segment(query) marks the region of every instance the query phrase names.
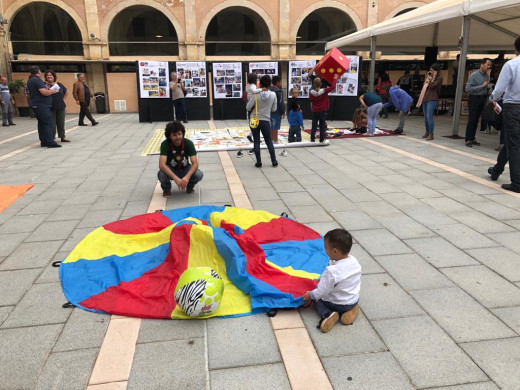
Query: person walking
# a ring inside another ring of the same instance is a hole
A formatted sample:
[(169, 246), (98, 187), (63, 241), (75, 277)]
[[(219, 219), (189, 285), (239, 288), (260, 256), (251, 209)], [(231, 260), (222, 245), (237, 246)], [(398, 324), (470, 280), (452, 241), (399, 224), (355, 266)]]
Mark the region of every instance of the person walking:
[[(499, 111), (497, 101), (503, 98), (503, 120), (502, 129), (505, 135), (505, 145), (500, 151), (497, 164), (501, 162), (505, 165), (505, 161), (509, 160), (510, 176), (511, 180), (511, 184), (502, 184), (502, 188), (509, 191), (520, 193), (520, 56), (520, 38), (517, 38), (514, 43), (516, 58), (505, 63), (502, 69), (494, 90), (490, 98), (494, 105), (496, 110)], [(496, 171), (499, 175), (501, 172)]]
[(3, 126), (7, 127), (11, 125), (17, 125), (13, 121), (12, 117), (14, 101), (10, 93), (9, 88), (7, 84), (7, 80), (5, 77), (1, 77), (0, 82), (0, 103), (2, 107), (2, 118)]
[(78, 77), (78, 81), (75, 82), (73, 86), (73, 95), (76, 102), (80, 106), (80, 110), (78, 124), (80, 126), (87, 126), (84, 122), (85, 115), (91, 122), (92, 126), (96, 126), (99, 122), (94, 119), (90, 111), (90, 100), (91, 98), (95, 100), (95, 96), (92, 95), (88, 86), (85, 82), (86, 78), (85, 74), (80, 74)]
[(471, 74), (468, 79), (466, 86), (466, 91), (468, 94), (468, 120), (466, 128), (465, 139), (466, 145), (467, 147), (480, 146), (480, 143), (476, 141), (475, 136), (481, 114), (487, 102), (488, 92), (489, 77), (488, 73), (491, 68), (491, 60), (488, 58), (483, 58), (480, 62), (479, 70)]
[(52, 100), (51, 95), (57, 93), (59, 89), (58, 84), (51, 87), (45, 84), (41, 78), (41, 72), (39, 67), (35, 66), (30, 69), (30, 77), (27, 83), (27, 89), (29, 96), (29, 104), (38, 122), (38, 131), (41, 147), (55, 148), (62, 147), (54, 141), (52, 126), (52, 116), (50, 108), (52, 104)]
[(52, 125), (54, 137), (56, 137), (56, 131), (58, 135), (62, 142), (70, 142), (70, 140), (66, 138), (65, 131), (65, 111), (66, 105), (64, 100), (68, 94), (67, 88), (62, 84), (57, 82), (57, 77), (56, 73), (52, 70), (47, 70), (44, 75), (46, 81), (48, 85), (53, 86), (57, 83), (60, 88), (58, 92), (52, 95), (52, 106), (51, 104), (52, 121), (53, 125)]

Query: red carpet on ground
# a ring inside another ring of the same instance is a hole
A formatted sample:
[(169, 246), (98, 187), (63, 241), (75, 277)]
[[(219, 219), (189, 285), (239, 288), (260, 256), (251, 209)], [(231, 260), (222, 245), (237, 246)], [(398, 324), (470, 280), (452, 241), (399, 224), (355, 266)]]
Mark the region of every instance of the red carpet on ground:
[(24, 185), (12, 186), (0, 185), (0, 211), (1, 212), (23, 195), (26, 192), (35, 185)]
[[(336, 128), (333, 130), (327, 130), (326, 139), (343, 138), (350, 138), (371, 137), (366, 134), (368, 133), (362, 134), (346, 134), (342, 132), (351, 129), (345, 128)], [(402, 134), (394, 134), (392, 130), (378, 129), (384, 133), (374, 134), (373, 138), (374, 137), (389, 136), (394, 136)], [(305, 129), (304, 131), (309, 134), (311, 134), (311, 129)], [(316, 133), (317, 139), (319, 136), (319, 130), (317, 130)]]

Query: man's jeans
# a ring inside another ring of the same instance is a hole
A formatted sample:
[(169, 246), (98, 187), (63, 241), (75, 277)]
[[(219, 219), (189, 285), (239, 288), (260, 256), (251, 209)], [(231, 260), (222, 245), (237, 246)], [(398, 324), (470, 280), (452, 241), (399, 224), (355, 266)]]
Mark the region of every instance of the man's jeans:
[(41, 145), (42, 146), (48, 146), (54, 144), (54, 138), (52, 126), (52, 115), (50, 107), (42, 106), (31, 106), (31, 107), (38, 122), (38, 133)]
[(321, 143), (325, 140), (326, 132), (326, 122), (325, 124), (326, 116), (326, 111), (321, 111), (319, 112), (312, 112), (312, 116), (311, 137), (311, 142), (315, 142), (315, 133), (317, 129), (318, 124), (319, 122), (320, 131), (320, 135), (319, 139)]
[(505, 133), (505, 146), (507, 149), (507, 156), (509, 160), (510, 175), (512, 184), (516, 187), (520, 189), (520, 104), (510, 104), (504, 103), (503, 114), (503, 130)]
[[(161, 184), (161, 188), (164, 190), (171, 190), (172, 187), (171, 180), (162, 170), (158, 170), (158, 178)], [(193, 189), (197, 183), (201, 181), (203, 177), (203, 173), (198, 169), (190, 178), (189, 183), (188, 181), (187, 189)], [(177, 177), (182, 178), (190, 171), (191, 165), (182, 168), (181, 170), (173, 169), (172, 170)]]
[(187, 119), (187, 114), (186, 103), (185, 98), (180, 98), (173, 101), (175, 112), (175, 119), (178, 121), (186, 121)]
[(468, 100), (468, 120), (466, 128), (465, 139), (467, 141), (471, 141), (475, 140), (475, 136), (481, 114), (484, 109), (487, 102), (487, 96), (483, 95), (469, 95)]
[(422, 103), (425, 122), (426, 131), (431, 134), (433, 135), (434, 131), (434, 120), (433, 116), (435, 111), (435, 109), (437, 106), (437, 101), (428, 101)]
[(12, 104), (10, 101), (6, 101), (5, 104), (2, 104), (2, 115), (3, 125), (12, 124), (13, 124), (12, 113), (13, 113), (13, 109)]

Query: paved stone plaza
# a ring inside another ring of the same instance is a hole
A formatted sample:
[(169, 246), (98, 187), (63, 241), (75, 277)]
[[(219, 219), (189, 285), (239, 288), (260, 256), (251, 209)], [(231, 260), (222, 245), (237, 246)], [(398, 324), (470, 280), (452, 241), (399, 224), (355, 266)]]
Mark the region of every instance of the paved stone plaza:
[[(353, 326), (336, 325), (327, 335), (315, 328), (319, 318), (312, 309), (300, 309), (303, 333), (308, 334), (333, 389), (446, 389), (469, 390), (520, 389), (520, 195), (500, 190), (500, 184), (509, 182), (508, 170), (494, 184), (486, 171), (497, 156), (498, 134), (476, 134), (482, 146), (467, 149), (463, 141), (442, 137), (451, 133), (451, 117), (436, 117), (436, 139), (432, 142), (422, 141), (423, 117), (408, 117), (404, 136), (331, 140), (328, 147), (286, 149), (289, 157), (278, 157), (279, 167), (254, 168), (253, 156), (236, 157), (236, 152), (227, 152), (253, 207), (278, 214), (282, 212), (322, 233), (339, 226), (350, 230), (356, 242), (351, 252), (363, 265), (361, 312)], [(17, 126), (0, 128), (0, 185), (35, 184), (33, 188), (0, 214), (0, 389), (87, 389), (111, 316), (61, 308), (65, 302), (57, 271), (50, 263), (63, 259), (86, 234), (105, 223), (144, 213), (149, 209), (157, 182), (158, 156), (139, 156), (155, 130), (164, 127), (165, 123), (139, 123), (137, 114), (96, 115), (101, 123), (96, 127), (75, 127), (77, 116), (67, 116), (68, 137), (73, 141), (59, 149), (40, 148), (36, 132), (36, 120), (16, 117)], [(129, 376), (108, 384), (91, 385), (88, 389), (275, 389), (306, 388), (293, 382), (271, 320), (265, 314), (238, 318), (195, 321), (141, 320)], [(199, 153), (199, 162), (205, 178), (191, 195), (174, 191), (166, 203), (167, 209), (196, 205), (226, 205), (234, 202), (218, 152)], [(243, 126), (245, 121), (208, 122), (191, 120), (187, 128)], [(398, 121), (395, 113), (379, 123), (383, 128), (395, 129)], [(267, 152), (262, 151), (264, 162), (269, 160)]]

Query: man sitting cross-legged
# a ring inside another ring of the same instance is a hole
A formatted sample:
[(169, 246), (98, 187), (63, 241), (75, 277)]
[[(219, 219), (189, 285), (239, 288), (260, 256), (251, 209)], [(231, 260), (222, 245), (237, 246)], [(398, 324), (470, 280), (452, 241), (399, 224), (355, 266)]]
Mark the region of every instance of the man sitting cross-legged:
[(179, 189), (188, 193), (193, 193), (195, 185), (203, 179), (203, 174), (198, 168), (197, 153), (193, 142), (185, 138), (185, 129), (183, 125), (180, 121), (174, 121), (166, 124), (165, 135), (166, 139), (161, 143), (160, 152), (158, 178), (161, 183), (164, 197), (171, 197), (171, 180), (173, 180)]

